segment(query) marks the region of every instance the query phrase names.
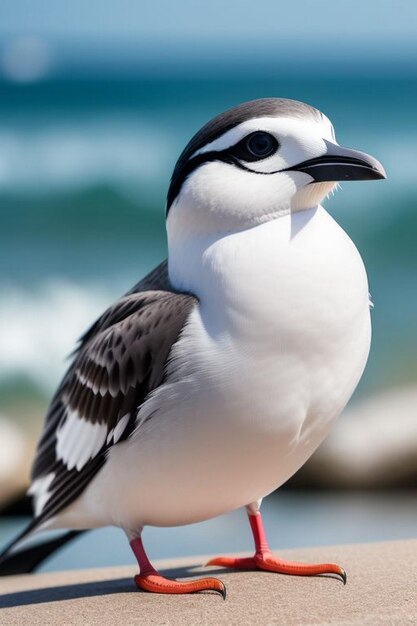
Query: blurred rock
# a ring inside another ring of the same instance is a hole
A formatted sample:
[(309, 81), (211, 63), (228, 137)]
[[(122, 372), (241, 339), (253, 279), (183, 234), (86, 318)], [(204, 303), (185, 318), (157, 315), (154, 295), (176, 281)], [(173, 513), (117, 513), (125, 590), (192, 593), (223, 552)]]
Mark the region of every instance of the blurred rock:
[(12, 499), (26, 489), (28, 482), (28, 478), (30, 469), (32, 445), (30, 441), (25, 438), (24, 432), (4, 417), (0, 417), (0, 505)]
[(393, 389), (365, 399), (346, 410), (323, 445), (300, 472), (295, 484), (308, 484), (317, 486), (359, 488), (408, 487), (417, 485), (417, 387)]

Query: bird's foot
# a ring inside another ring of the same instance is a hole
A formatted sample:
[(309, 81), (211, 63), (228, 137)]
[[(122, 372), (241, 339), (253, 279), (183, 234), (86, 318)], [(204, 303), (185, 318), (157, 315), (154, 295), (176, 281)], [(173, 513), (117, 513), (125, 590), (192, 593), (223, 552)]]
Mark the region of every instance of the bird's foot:
[(137, 588), (150, 592), (164, 594), (185, 594), (194, 593), (202, 591), (213, 591), (222, 595), (223, 599), (226, 599), (226, 588), (223, 582), (215, 578), (205, 578), (188, 581), (179, 581), (165, 578), (155, 570), (146, 573), (137, 575), (134, 578)]
[(215, 578), (205, 578), (187, 581), (179, 581), (165, 578), (153, 567), (146, 554), (140, 535), (130, 541), (130, 545), (137, 559), (140, 571), (140, 574), (136, 575), (134, 579), (137, 587), (145, 591), (162, 594), (184, 594), (193, 593), (201, 591), (213, 591), (222, 595), (223, 599), (226, 599), (226, 588), (223, 582)]
[(206, 565), (215, 565), (233, 569), (250, 570), (261, 570), (291, 575), (308, 576), (312, 576), (324, 574), (334, 574), (339, 576), (343, 583), (346, 584), (347, 578), (345, 570), (338, 565), (333, 563), (317, 564), (307, 564), (282, 560), (276, 557), (269, 551), (258, 552), (252, 557), (234, 558), (236, 557), (217, 557), (210, 560)]

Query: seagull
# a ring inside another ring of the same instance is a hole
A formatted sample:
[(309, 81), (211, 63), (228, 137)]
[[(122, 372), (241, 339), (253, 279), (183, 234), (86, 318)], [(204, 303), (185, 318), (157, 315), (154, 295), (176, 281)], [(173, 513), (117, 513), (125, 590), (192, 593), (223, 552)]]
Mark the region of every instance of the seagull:
[[(178, 526), (203, 521), (245, 506), (255, 543), (254, 557), (216, 557), (208, 565), (300, 575), (334, 574), (346, 582), (346, 571), (335, 563), (311, 564), (289, 562), (272, 555), (267, 540), (260, 511), (262, 499), (286, 482), (316, 450), (347, 403), (362, 376), (370, 346), (371, 328), (368, 283), (363, 261), (353, 242), (320, 204), (341, 181), (385, 179), (384, 167), (368, 154), (339, 146), (330, 120), (313, 106), (289, 99), (267, 98), (243, 103), (215, 117), (196, 133), (177, 160), (168, 190), (166, 216), (168, 258), (116, 302), (81, 337), (68, 370), (51, 401), (33, 463), (30, 490), (34, 505), (34, 519), (0, 556), (0, 574), (32, 571), (48, 554), (83, 530), (111, 525), (124, 529), (139, 566), (136, 587), (150, 592), (178, 594), (209, 590), (227, 594), (223, 581), (210, 577), (185, 581), (166, 579), (150, 564), (141, 538), (145, 526)], [(66, 533), (29, 548), (27, 543), (33, 536), (62, 528)]]

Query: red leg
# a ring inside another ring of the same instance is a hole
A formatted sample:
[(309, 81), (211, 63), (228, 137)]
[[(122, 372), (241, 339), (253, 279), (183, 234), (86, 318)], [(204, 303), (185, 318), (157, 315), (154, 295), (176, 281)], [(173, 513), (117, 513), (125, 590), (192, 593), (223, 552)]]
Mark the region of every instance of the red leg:
[(138, 588), (150, 592), (165, 594), (183, 594), (194, 593), (200, 591), (215, 591), (221, 594), (224, 600), (226, 597), (226, 588), (223, 582), (215, 578), (205, 578), (188, 581), (179, 581), (165, 578), (154, 569), (147, 556), (143, 546), (140, 536), (129, 543), (136, 557), (141, 572), (135, 576), (135, 582)]
[(219, 565), (224, 567), (248, 570), (254, 570), (258, 569), (267, 571), (293, 575), (310, 576), (322, 574), (334, 574), (339, 576), (345, 585), (347, 579), (345, 570), (336, 564), (331, 563), (319, 564), (306, 564), (282, 560), (274, 556), (270, 551), (266, 537), (260, 512), (255, 513), (248, 513), (249, 520), (251, 527), (255, 544), (255, 553), (253, 557), (244, 558), (226, 557), (218, 557), (210, 560), (206, 565)]

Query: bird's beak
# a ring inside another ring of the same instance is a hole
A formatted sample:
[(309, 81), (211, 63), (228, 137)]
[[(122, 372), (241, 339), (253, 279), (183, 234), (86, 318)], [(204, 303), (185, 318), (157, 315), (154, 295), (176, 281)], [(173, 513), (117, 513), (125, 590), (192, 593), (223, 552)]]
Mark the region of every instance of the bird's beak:
[(289, 171), (298, 171), (306, 173), (313, 178), (314, 182), (324, 182), (354, 180), (372, 180), (385, 179), (386, 175), (385, 171), (381, 163), (371, 156), (365, 153), (347, 148), (341, 147), (325, 140), (327, 150), (325, 154), (319, 157), (313, 158), (286, 169)]

